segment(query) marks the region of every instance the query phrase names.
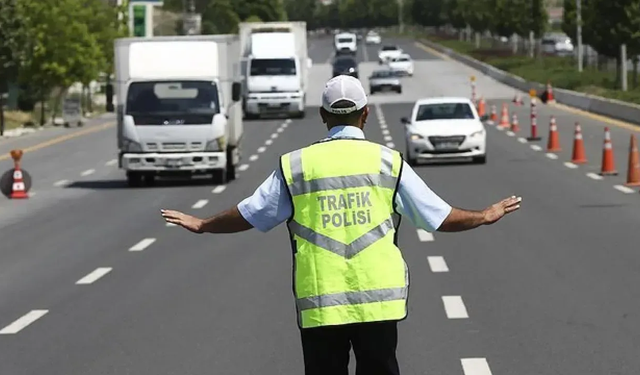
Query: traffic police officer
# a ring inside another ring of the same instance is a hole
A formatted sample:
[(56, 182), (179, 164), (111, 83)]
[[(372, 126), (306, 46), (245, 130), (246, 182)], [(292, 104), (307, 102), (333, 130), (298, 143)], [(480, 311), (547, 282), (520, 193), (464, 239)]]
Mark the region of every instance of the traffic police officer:
[(406, 216), (414, 225), (429, 231), (462, 231), (493, 223), (520, 207), (521, 197), (510, 197), (482, 211), (469, 211), (451, 207), (433, 192), (402, 159), (399, 152), (364, 139), (363, 129), (369, 113), (366, 94), (359, 80), (345, 75), (330, 79), (323, 92), (320, 114), (329, 131), (328, 137), (309, 146), (283, 155), (278, 169), (249, 197), (233, 208), (207, 219), (200, 219), (174, 210), (161, 210), (165, 220), (197, 233), (233, 233), (255, 228), (265, 232), (286, 221), (288, 226), (294, 254), (294, 292), (303, 349), (305, 375), (346, 375), (348, 371), (349, 351), (352, 346), (356, 357), (356, 375), (389, 375), (400, 374), (396, 357), (397, 323), (407, 316), (408, 270), (396, 242), (399, 216)]

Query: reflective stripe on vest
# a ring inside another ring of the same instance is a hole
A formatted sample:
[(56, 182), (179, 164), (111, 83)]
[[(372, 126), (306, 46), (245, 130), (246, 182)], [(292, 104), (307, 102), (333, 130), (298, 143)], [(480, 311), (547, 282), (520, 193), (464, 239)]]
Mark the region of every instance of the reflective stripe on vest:
[[(281, 166), (293, 203), (293, 215), (288, 224), (295, 252), (294, 265), (294, 287), (299, 324), (302, 328), (363, 322), (401, 319), (406, 316), (406, 302), (408, 294), (408, 274), (406, 265), (399, 250), (394, 243), (396, 228), (394, 224), (393, 200), (400, 175), (402, 159), (399, 153), (386, 147), (360, 140), (331, 140), (291, 152), (281, 158)], [(331, 215), (338, 215), (338, 222), (325, 220)], [(349, 170), (348, 174), (335, 176), (342, 170)], [(354, 156), (346, 153), (352, 145)], [(362, 212), (369, 210), (366, 218)], [(373, 161), (380, 160), (377, 167)]]

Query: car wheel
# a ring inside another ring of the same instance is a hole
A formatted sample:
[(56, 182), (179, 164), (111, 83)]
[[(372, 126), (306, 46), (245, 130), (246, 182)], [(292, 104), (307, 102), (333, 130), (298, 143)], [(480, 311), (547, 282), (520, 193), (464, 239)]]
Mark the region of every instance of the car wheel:
[(402, 88), (401, 87), (396, 90), (398, 94), (401, 94), (402, 92)]
[(141, 173), (137, 172), (127, 172), (127, 182), (129, 187), (139, 187), (142, 185), (142, 181), (143, 177)]
[(375, 93), (376, 91), (372, 89), (370, 89), (370, 95), (376, 94)]
[(228, 179), (227, 180), (228, 175), (227, 168), (222, 169), (212, 170), (212, 180), (214, 184), (223, 185), (227, 183)]
[(486, 159), (487, 161), (486, 153), (485, 155), (479, 156), (473, 158), (473, 162), (476, 164), (486, 164)]

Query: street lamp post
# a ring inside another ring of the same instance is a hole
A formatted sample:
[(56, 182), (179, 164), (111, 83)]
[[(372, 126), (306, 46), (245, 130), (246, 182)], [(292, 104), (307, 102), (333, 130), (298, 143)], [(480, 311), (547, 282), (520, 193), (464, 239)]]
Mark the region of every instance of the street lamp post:
[(577, 50), (578, 67), (578, 71), (581, 72), (583, 71), (583, 56), (582, 33), (582, 27), (581, 22), (582, 24), (581, 7), (581, 0), (576, 0), (576, 14), (577, 40), (577, 44), (578, 52)]

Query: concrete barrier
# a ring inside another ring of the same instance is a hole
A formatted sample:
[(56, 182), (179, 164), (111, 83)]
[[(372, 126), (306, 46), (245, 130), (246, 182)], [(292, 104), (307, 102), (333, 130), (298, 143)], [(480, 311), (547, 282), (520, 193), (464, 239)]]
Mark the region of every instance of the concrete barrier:
[[(640, 105), (625, 102), (577, 92), (569, 90), (554, 88), (554, 94), (557, 102), (571, 107), (631, 123), (640, 126)], [(427, 46), (460, 62), (504, 84), (527, 93), (531, 89), (535, 89), (538, 93), (542, 93), (546, 88), (544, 84), (528, 81), (522, 78), (496, 68), (466, 55), (461, 54), (451, 49), (425, 39), (418, 40)]]

